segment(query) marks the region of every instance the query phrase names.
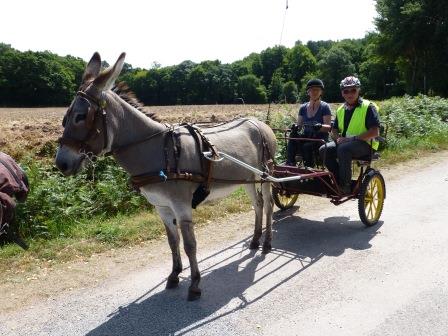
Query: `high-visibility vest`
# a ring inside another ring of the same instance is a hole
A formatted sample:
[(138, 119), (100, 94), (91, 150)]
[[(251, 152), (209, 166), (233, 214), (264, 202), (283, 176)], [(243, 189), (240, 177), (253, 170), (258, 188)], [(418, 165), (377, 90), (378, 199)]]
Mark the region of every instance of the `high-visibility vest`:
[[(353, 113), (346, 132), (346, 137), (352, 136), (356, 136), (365, 133), (367, 130), (365, 124), (368, 107), (371, 102), (363, 98), (362, 104), (356, 107)], [(345, 109), (343, 104), (337, 110), (336, 114), (338, 121), (338, 130), (341, 135), (344, 131), (344, 125)], [(373, 149), (377, 150), (379, 146), (379, 142), (374, 140), (367, 140), (366, 142), (371, 145)], [(378, 112), (378, 107), (375, 105), (376, 108)]]

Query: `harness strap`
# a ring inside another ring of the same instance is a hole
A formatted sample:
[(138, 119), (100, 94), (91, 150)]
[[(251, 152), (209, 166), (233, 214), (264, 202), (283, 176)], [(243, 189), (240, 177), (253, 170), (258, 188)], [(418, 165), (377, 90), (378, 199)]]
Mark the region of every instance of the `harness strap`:
[(149, 173), (136, 176), (132, 176), (130, 180), (134, 188), (138, 189), (139, 188), (144, 186), (148, 184), (163, 182), (170, 180), (181, 180), (193, 182), (198, 183), (202, 183), (205, 179), (203, 175), (201, 174), (183, 172), (177, 173), (170, 172), (166, 172), (162, 178), (160, 173)]
[[(183, 124), (194, 138), (199, 151), (201, 153), (205, 150), (210, 150), (214, 159), (220, 157), (217, 153), (216, 148), (212, 142), (205, 136), (200, 128), (194, 125), (187, 123)], [(206, 176), (205, 183), (203, 186), (205, 195), (206, 194), (207, 196), (210, 192), (210, 186), (213, 180), (212, 176), (213, 170), (213, 161), (205, 159), (202, 154), (199, 155), (200, 162), (202, 169), (203, 174)]]
[(206, 145), (211, 152), (214, 159), (218, 158), (219, 156), (217, 153), (217, 151), (214, 144), (205, 136), (200, 128), (194, 125), (190, 125), (196, 132), (200, 137), (203, 143), (206, 144)]
[[(169, 153), (168, 142), (171, 137), (170, 136), (166, 136), (164, 139), (164, 149), (165, 164), (166, 170), (169, 174), (171, 171), (171, 166), (169, 157)], [(171, 135), (173, 131), (170, 128), (170, 132), (169, 130), (168, 135)]]
[[(205, 177), (201, 174), (183, 172), (179, 173), (170, 173), (166, 172), (168, 173), (164, 173), (164, 177), (161, 177), (160, 173), (148, 173), (136, 176), (131, 177), (130, 181), (133, 187), (138, 190), (139, 188), (149, 184), (159, 183), (169, 181), (175, 181), (177, 180), (188, 181), (196, 183), (202, 183), (206, 181)], [(246, 184), (263, 183), (263, 180), (248, 180), (226, 179), (221, 179), (211, 178), (209, 182), (217, 183), (240, 184)]]
[(174, 165), (175, 172), (179, 174), (180, 172), (179, 166), (180, 152), (180, 145), (179, 134), (174, 132), (172, 132), (171, 135), (171, 139), (173, 143), (173, 147)]
[[(198, 135), (195, 131), (195, 130), (194, 126), (188, 123), (184, 123), (180, 125), (183, 126), (187, 129), (194, 140), (199, 153), (202, 153), (202, 145), (200, 141), (199, 140)], [(199, 155), (199, 162), (203, 173), (204, 172), (206, 171), (205, 161), (204, 163), (203, 159), (201, 155)]]

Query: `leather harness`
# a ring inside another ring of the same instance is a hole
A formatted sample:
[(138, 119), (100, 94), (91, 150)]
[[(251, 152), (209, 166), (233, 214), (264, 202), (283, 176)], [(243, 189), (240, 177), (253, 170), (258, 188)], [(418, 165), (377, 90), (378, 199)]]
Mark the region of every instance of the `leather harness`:
[[(130, 180), (133, 186), (137, 190), (145, 185), (163, 182), (170, 180), (178, 180), (187, 181), (200, 184), (193, 197), (192, 205), (194, 209), (210, 192), (210, 186), (212, 182), (220, 183), (243, 184), (262, 183), (264, 180), (240, 180), (218, 179), (212, 177), (213, 167), (213, 161), (219, 158), (216, 148), (197, 125), (187, 123), (182, 123), (176, 126), (170, 125), (165, 125), (166, 129), (153, 134), (141, 140), (120, 146), (112, 146), (110, 150), (104, 155), (109, 155), (118, 153), (126, 149), (148, 141), (158, 136), (165, 135), (164, 144), (165, 170), (157, 172), (150, 172), (135, 176), (131, 176)], [(64, 135), (58, 139), (59, 145), (67, 145), (74, 148), (87, 155), (97, 155), (108, 146), (106, 101), (104, 98), (98, 99), (83, 91), (78, 91), (76, 95), (85, 98), (90, 104), (86, 119), (87, 136), (83, 140), (68, 137)], [(180, 133), (174, 132), (181, 127), (185, 127), (193, 138), (199, 153), (206, 151), (211, 151), (212, 160), (207, 159), (203, 155), (199, 155), (200, 164), (202, 173), (193, 173), (180, 171), (178, 163), (181, 152)], [(263, 160), (266, 165), (265, 169), (269, 170), (269, 162), (272, 162), (271, 154), (263, 136), (262, 135), (263, 155)], [(88, 143), (101, 134), (103, 135), (103, 148), (96, 152)], [(172, 146), (174, 165), (171, 165), (169, 153), (170, 145), (170, 141)], [(63, 120), (63, 126), (66, 127), (66, 121), (72, 111), (71, 106)], [(97, 127), (97, 119), (102, 119), (101, 123), (102, 129)]]

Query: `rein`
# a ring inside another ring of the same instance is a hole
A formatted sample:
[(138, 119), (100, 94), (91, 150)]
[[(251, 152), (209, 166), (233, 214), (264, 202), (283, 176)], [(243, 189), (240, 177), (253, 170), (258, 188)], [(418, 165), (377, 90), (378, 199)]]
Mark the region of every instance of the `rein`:
[(166, 129), (163, 130), (155, 133), (141, 140), (134, 142), (129, 143), (124, 145), (115, 147), (111, 149), (111, 153), (116, 154), (122, 151), (131, 147), (148, 141), (155, 137), (166, 133), (175, 130), (175, 126), (169, 126), (165, 125)]

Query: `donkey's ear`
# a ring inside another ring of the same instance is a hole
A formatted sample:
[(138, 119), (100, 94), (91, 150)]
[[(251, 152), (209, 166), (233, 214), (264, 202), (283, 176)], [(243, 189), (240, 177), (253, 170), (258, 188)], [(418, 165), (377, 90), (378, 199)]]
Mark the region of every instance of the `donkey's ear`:
[(120, 74), (123, 67), (124, 61), (126, 54), (123, 52), (119, 57), (115, 64), (102, 72), (93, 82), (96, 87), (101, 90), (104, 91), (110, 90), (113, 86), (116, 80)]
[(99, 75), (101, 68), (101, 58), (98, 52), (95, 52), (88, 63), (82, 78), (82, 83), (95, 78)]

